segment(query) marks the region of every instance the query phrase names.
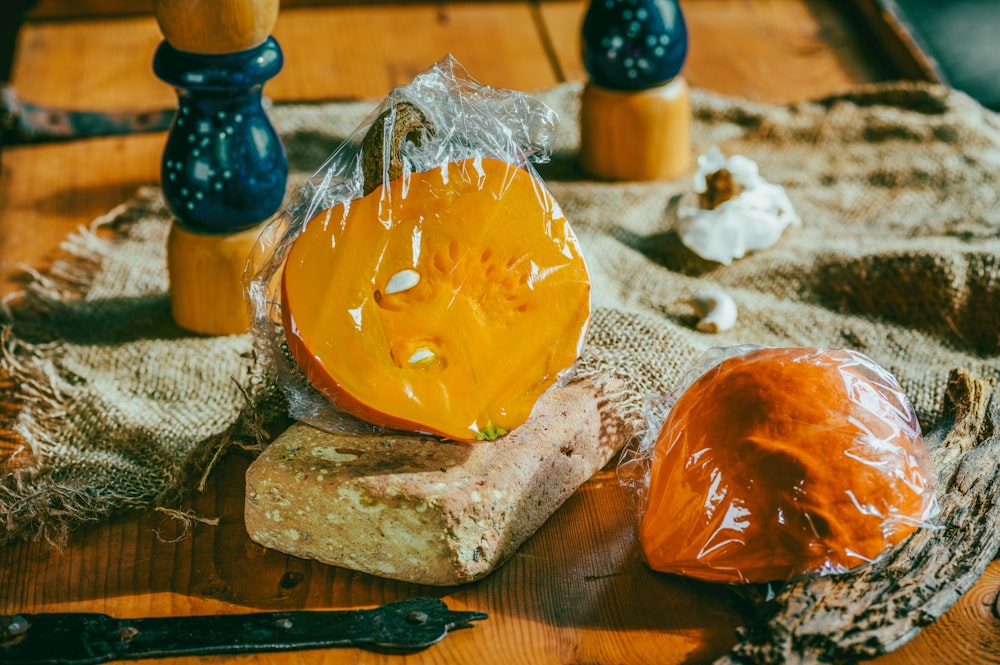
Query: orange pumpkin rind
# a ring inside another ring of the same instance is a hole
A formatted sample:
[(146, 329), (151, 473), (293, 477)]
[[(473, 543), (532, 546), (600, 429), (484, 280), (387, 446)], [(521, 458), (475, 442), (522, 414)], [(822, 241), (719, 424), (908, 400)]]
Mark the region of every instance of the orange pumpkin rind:
[(619, 477), (637, 499), (638, 535), (647, 564), (655, 570), (717, 582), (748, 583), (787, 581), (804, 575), (844, 573), (877, 559), (921, 526), (928, 526), (937, 511), (934, 474), (912, 406), (894, 377), (863, 354), (845, 349), (777, 348), (744, 345), (712, 350), (673, 392), (650, 405), (650, 428), (641, 445), (626, 452), (619, 466)]

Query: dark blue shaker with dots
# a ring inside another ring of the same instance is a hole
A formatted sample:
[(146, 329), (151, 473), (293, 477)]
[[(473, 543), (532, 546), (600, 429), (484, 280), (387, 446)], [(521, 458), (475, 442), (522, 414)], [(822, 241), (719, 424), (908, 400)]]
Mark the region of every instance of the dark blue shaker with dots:
[(624, 181), (667, 180), (687, 173), (691, 162), (691, 106), (689, 89), (682, 72), (688, 49), (687, 29), (681, 8), (676, 0), (591, 0), (581, 28), (581, 52), (589, 78), (581, 94), (579, 163), (583, 172), (598, 179)]
[(270, 37), (260, 45), (243, 51), (214, 55), (189, 53), (162, 42), (154, 55), (153, 68), (157, 76), (177, 89), (179, 103), (174, 122), (169, 132), (161, 163), (161, 184), (168, 206), (185, 228), (201, 232), (228, 233), (256, 226), (281, 208), (285, 194), (288, 172), (287, 158), (282, 144), (265, 113), (262, 102), (263, 84), (281, 71), (284, 57), (276, 41)]
[(612, 90), (639, 90), (651, 88), (667, 83), (678, 75), (683, 66), (688, 50), (687, 30), (682, 11), (676, 0), (591, 0), (582, 25), (582, 57), (585, 68), (593, 83)]

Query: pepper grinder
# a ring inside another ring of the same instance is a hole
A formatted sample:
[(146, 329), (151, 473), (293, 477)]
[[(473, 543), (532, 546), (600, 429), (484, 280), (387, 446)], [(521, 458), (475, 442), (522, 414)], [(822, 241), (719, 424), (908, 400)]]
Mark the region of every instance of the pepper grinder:
[(242, 281), (244, 268), (264, 224), (283, 205), (289, 169), (284, 149), (265, 112), (261, 96), (264, 83), (275, 76), (283, 66), (282, 50), (270, 34), (278, 18), (279, 0), (154, 0), (154, 13), (164, 37), (153, 58), (154, 74), (177, 89), (178, 107), (168, 133), (161, 164), (161, 183), (165, 200), (174, 217), (166, 246), (172, 316), (178, 325), (193, 332), (213, 335), (240, 334), (250, 329)]
[(582, 57), (589, 79), (583, 90), (580, 115), (581, 134), (580, 163), (585, 172), (598, 178), (610, 180), (661, 180), (673, 178), (687, 172), (691, 162), (691, 109), (689, 89), (681, 73), (688, 49), (687, 29), (681, 8), (676, 0), (591, 0), (582, 25)]

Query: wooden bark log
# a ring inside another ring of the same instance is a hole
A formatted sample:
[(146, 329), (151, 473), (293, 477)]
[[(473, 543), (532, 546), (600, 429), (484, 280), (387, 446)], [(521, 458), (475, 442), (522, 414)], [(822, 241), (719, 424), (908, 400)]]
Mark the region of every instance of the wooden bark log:
[(922, 529), (878, 562), (849, 575), (804, 579), (788, 584), (771, 600), (766, 600), (768, 589), (744, 588), (740, 592), (748, 602), (752, 618), (740, 632), (741, 643), (715, 664), (841, 662), (875, 657), (889, 652), (916, 636), (923, 628), (937, 619), (973, 586), (1000, 551), (1000, 403), (991, 380), (973, 378), (964, 369), (953, 371), (944, 401), (945, 415), (940, 425), (925, 438), (938, 476), (937, 496), (941, 507), (937, 529)]

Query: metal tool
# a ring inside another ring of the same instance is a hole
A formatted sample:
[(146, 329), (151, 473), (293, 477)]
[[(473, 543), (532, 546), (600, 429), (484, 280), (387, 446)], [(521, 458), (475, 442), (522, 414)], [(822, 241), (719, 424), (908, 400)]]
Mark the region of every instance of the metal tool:
[(15, 89), (9, 85), (0, 84), (0, 138), (5, 145), (10, 145), (72, 140), (100, 136), (133, 134), (168, 130), (176, 111), (172, 109), (161, 109), (144, 112), (104, 112), (96, 110), (69, 109), (38, 105), (20, 100)]
[(466, 627), (473, 621), (486, 619), (488, 614), (472, 611), (452, 611), (439, 599), (422, 597), (403, 600), (368, 610), (270, 612), (227, 615), (122, 619), (95, 613), (52, 613), (0, 616), (0, 662), (5, 665), (80, 664), (179, 656), (256, 653), (347, 646), (359, 646), (396, 651), (415, 651), (437, 643), (452, 629)]

